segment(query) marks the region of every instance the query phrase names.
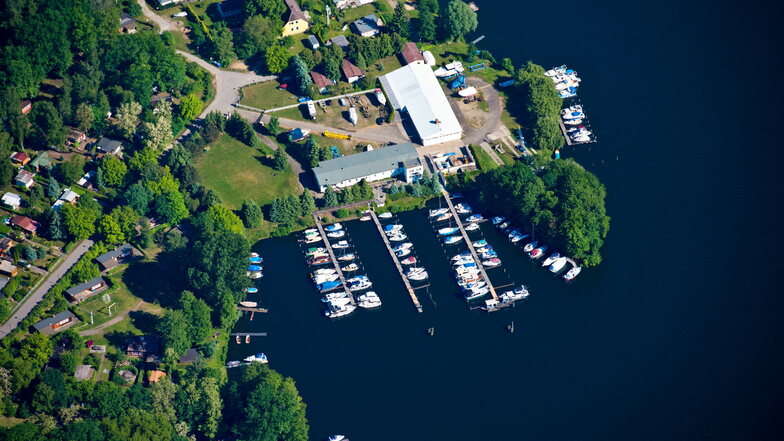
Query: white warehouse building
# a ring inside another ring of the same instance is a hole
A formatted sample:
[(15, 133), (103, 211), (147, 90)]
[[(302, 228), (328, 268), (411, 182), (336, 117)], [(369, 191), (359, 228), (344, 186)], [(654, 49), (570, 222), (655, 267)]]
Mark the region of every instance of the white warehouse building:
[(403, 143), (369, 151), (320, 162), (318, 166), (312, 169), (320, 191), (324, 192), (328, 186), (339, 188), (347, 187), (358, 183), (363, 179), (370, 182), (398, 176), (408, 183), (414, 182), (423, 174), (423, 165), (414, 146), (410, 143)]
[(386, 75), (379, 77), (380, 82), (394, 109), (400, 111), (403, 116), (407, 116), (416, 131), (415, 136), (423, 146), (437, 144), (460, 139), (464, 133), (441, 87), (430, 66), (423, 64), (414, 63), (400, 68)]

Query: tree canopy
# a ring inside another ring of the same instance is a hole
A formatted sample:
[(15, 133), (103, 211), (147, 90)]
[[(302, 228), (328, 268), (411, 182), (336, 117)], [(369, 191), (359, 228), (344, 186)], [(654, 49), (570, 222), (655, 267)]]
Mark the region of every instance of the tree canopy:
[(477, 14), (466, 3), (461, 0), (451, 0), (446, 9), (443, 23), (445, 32), (448, 36), (450, 40), (462, 40), (467, 34), (476, 30), (478, 23)]

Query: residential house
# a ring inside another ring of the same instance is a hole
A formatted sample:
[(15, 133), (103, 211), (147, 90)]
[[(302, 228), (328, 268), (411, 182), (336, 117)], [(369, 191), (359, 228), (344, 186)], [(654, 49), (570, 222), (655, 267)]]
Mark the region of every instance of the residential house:
[(65, 203), (73, 205), (78, 201), (80, 195), (69, 188), (65, 188), (62, 194), (59, 199)]
[(310, 75), (315, 85), (320, 93), (324, 94), (328, 92), (328, 87), (336, 83), (330, 79), (319, 72), (311, 71)]
[(14, 179), (14, 185), (16, 185), (23, 188), (28, 189), (34, 184), (35, 173), (22, 169), (17, 174)]
[(199, 356), (199, 354), (196, 348), (190, 348), (184, 355), (180, 357), (179, 362), (180, 363), (192, 363), (198, 360)]
[(14, 216), (11, 220), (11, 225), (16, 226), (29, 233), (35, 235), (39, 227), (40, 229), (40, 223), (26, 216), (17, 215), (19, 216)]
[(6, 192), (2, 197), (2, 203), (7, 206), (14, 210), (18, 210), (21, 206), (22, 200), (21, 196), (11, 192)]
[(350, 44), (346, 37), (343, 35), (339, 35), (329, 40), (329, 44), (336, 44), (342, 48), (344, 49), (348, 48)]
[(15, 277), (18, 273), (18, 268), (9, 261), (0, 259), (0, 274), (2, 274), (11, 277)]
[(26, 114), (30, 112), (32, 108), (32, 102), (29, 100), (24, 100), (21, 102), (21, 106), (20, 111), (22, 114)]
[(177, 3), (181, 2), (183, 0), (157, 0), (158, 5), (157, 9), (174, 6)]
[(66, 138), (67, 142), (71, 145), (76, 145), (86, 141), (87, 137), (85, 132), (78, 130), (74, 128), (71, 128)]
[(119, 33), (126, 33), (130, 34), (136, 32), (136, 26), (137, 24), (135, 19), (126, 13), (122, 13), (119, 20), (120, 20)]
[(149, 374), (148, 381), (150, 383), (156, 383), (160, 381), (167, 376), (165, 372), (163, 371), (157, 370), (153, 370), (149, 372), (148, 376)]
[(114, 250), (103, 254), (97, 257), (96, 260), (99, 264), (105, 270), (113, 269), (121, 264), (128, 262), (134, 258), (142, 254), (132, 246), (126, 243)]
[(122, 142), (108, 138), (101, 138), (96, 145), (96, 152), (100, 153), (118, 156), (122, 157)]
[(345, 9), (350, 7), (355, 8), (367, 4), (373, 3), (376, 0), (332, 0), (336, 9)]
[(51, 335), (66, 329), (72, 326), (78, 322), (78, 320), (74, 314), (67, 310), (64, 310), (59, 313), (40, 321), (32, 326), (37, 331), (45, 335)]
[(95, 370), (91, 365), (78, 365), (75, 370), (74, 377), (79, 381), (88, 380), (93, 378)]
[(318, 49), (320, 46), (318, 39), (313, 35), (309, 35), (311, 36), (308, 36), (307, 40), (312, 50)]
[(130, 357), (145, 358), (145, 357), (158, 354), (160, 346), (160, 337), (151, 335), (147, 336), (135, 336), (126, 340), (126, 355)]
[(374, 14), (370, 14), (360, 18), (352, 23), (352, 27), (354, 32), (364, 37), (374, 37), (380, 33), (380, 29), (383, 25), (383, 21)]
[(424, 58), (422, 53), (417, 47), (415, 43), (411, 42), (406, 42), (403, 46), (401, 53), (401, 57), (404, 65), (415, 64), (426, 64), (425, 58)]
[(349, 83), (353, 83), (357, 81), (361, 78), (365, 76), (365, 72), (352, 63), (347, 59), (343, 59), (341, 67), (343, 73)]
[(79, 303), (107, 289), (108, 286), (106, 282), (102, 277), (98, 276), (86, 282), (73, 286), (65, 291), (65, 296), (73, 303)]
[(235, 16), (240, 14), (243, 10), (244, 4), (244, 0), (225, 0), (218, 3), (216, 8), (221, 18), (225, 18)]
[(13, 152), (11, 155), (11, 162), (18, 166), (23, 166), (27, 165), (30, 160), (30, 158), (28, 154), (24, 152)]
[(307, 18), (296, 1), (297, 0), (284, 0), (290, 12), (283, 30), (282, 35), (283, 37), (303, 33), (309, 29), (309, 23)]
[(94, 189), (93, 188), (91, 181), (95, 174), (95, 170), (91, 170), (84, 174), (77, 183), (77, 185), (79, 185), (84, 188), (90, 189)]
[(8, 253), (16, 244), (13, 240), (7, 237), (4, 237), (0, 238), (0, 255), (4, 255)]
[(43, 167), (47, 169), (51, 166), (52, 161), (48, 154), (48, 152), (44, 151), (39, 154), (30, 164), (30, 168), (31, 167), (39, 173)]

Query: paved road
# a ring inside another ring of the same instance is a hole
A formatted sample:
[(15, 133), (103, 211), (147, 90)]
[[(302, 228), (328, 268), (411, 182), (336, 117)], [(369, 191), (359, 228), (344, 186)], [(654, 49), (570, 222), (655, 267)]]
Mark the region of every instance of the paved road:
[(44, 297), (49, 291), (60, 279), (95, 243), (91, 240), (87, 239), (78, 244), (57, 268), (49, 274), (34, 292), (24, 299), (12, 316), (0, 327), (0, 338), (7, 336), (10, 332), (16, 328), (19, 324)]

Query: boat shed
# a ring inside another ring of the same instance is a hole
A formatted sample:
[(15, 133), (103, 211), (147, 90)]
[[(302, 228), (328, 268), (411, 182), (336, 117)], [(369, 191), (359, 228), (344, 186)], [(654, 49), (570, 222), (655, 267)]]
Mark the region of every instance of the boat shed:
[(427, 146), (460, 139), (463, 135), (462, 128), (443, 91), (431, 68), (425, 63), (415, 63), (400, 68), (386, 75), (379, 77), (381, 84), (394, 109), (400, 111), (402, 116), (409, 119), (416, 133), (411, 135), (419, 140), (422, 145)]
[(423, 165), (414, 146), (409, 142), (395, 145), (320, 162), (318, 166), (312, 169), (321, 192), (325, 191), (328, 186), (340, 188), (347, 187), (358, 183), (363, 179), (370, 182), (397, 176), (401, 176), (406, 183), (414, 182), (423, 174)]

